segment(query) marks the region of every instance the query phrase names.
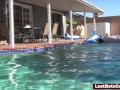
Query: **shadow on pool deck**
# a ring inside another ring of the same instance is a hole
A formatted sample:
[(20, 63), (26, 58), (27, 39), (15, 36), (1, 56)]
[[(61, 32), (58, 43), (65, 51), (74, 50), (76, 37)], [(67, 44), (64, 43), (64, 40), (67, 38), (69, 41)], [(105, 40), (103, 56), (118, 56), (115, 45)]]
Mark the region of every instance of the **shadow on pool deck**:
[(11, 50), (22, 49), (26, 49), (39, 48), (50, 46), (61, 45), (61, 44), (74, 43), (80, 43), (84, 42), (84, 39), (79, 39), (81, 40), (73, 40), (75, 41), (67, 40), (62, 40), (54, 42), (50, 44), (51, 43), (25, 43), (15, 44), (15, 48), (10, 47), (8, 44), (2, 45), (0, 45), (0, 50)]

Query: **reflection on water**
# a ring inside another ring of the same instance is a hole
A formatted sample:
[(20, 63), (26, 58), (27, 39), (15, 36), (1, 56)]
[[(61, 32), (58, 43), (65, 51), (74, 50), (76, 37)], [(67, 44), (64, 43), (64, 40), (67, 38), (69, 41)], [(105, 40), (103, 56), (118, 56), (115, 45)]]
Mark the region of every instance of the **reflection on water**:
[(17, 60), (17, 55), (13, 55), (13, 57), (8, 63), (8, 65), (11, 65), (14, 66), (10, 68), (11, 71), (9, 75), (9, 80), (14, 84), (16, 89), (17, 89), (18, 85), (18, 84), (14, 79), (14, 75), (16, 72), (18, 67), (22, 66), (21, 65), (16, 63), (15, 60), (16, 58)]
[[(92, 84), (95, 83), (119, 83), (120, 73), (120, 55), (119, 57), (120, 49), (120, 45), (119, 43), (115, 44), (114, 43), (110, 44), (106, 44), (92, 44), (86, 45), (88, 44), (78, 45), (73, 45), (73, 46), (61, 49), (57, 49), (46, 52), (38, 53), (15, 54), (11, 55), (3, 55), (0, 59), (0, 72), (2, 72), (0, 75), (0, 90), (92, 90)], [(5, 86), (7, 85), (8, 87)]]

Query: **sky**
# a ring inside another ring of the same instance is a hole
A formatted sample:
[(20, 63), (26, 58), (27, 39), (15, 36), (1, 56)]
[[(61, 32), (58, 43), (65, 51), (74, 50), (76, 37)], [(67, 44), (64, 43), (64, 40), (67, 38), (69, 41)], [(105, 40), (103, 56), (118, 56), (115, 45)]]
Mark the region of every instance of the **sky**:
[[(103, 10), (104, 12), (103, 16), (102, 14), (101, 17), (108, 16), (119, 16), (120, 14), (120, 0), (87, 0), (88, 2), (97, 7)], [(91, 14), (86, 14), (89, 16), (94, 16)]]

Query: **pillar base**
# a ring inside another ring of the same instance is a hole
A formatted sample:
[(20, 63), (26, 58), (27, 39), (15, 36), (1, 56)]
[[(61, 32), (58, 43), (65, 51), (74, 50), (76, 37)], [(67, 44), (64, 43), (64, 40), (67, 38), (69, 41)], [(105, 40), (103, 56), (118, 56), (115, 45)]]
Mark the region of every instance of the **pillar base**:
[(97, 35), (97, 32), (95, 31), (93, 31), (93, 35)]

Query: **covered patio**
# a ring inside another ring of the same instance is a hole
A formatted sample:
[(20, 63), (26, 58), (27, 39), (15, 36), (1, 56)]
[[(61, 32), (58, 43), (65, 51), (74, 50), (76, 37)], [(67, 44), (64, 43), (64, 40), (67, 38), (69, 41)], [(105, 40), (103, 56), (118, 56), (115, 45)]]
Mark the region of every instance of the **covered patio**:
[[(51, 31), (52, 31), (51, 27), (52, 29), (51, 22), (51, 10), (54, 10), (60, 12), (69, 12), (70, 18), (70, 27), (71, 41), (73, 41), (73, 28), (72, 13), (75, 12), (84, 12), (84, 19), (85, 32), (87, 31), (86, 28), (86, 14), (85, 14), (86, 12), (90, 12), (93, 13), (94, 19), (93, 17), (94, 27), (94, 33), (96, 30), (96, 26), (95, 22), (96, 23), (95, 19), (96, 15), (102, 14), (103, 12), (102, 10), (96, 7), (84, 0), (19, 0), (17, 1), (27, 2), (25, 3), (30, 3), (44, 7), (48, 8), (47, 9), (47, 18), (46, 16), (48, 23), (48, 27), (49, 31), (48, 38), (48, 43), (52, 43), (50, 44), (54, 43), (52, 41), (52, 36)], [(14, 26), (15, 28), (14, 21), (14, 7), (13, 9), (14, 4), (14, 0), (8, 0), (9, 2), (9, 17), (12, 17), (9, 20), (9, 29), (10, 41), (9, 45), (10, 44), (9, 46), (12, 48), (15, 48), (16, 47), (15, 42), (15, 30)], [(63, 19), (63, 28), (65, 32), (66, 29), (66, 19)], [(63, 14), (63, 18), (65, 17)]]

